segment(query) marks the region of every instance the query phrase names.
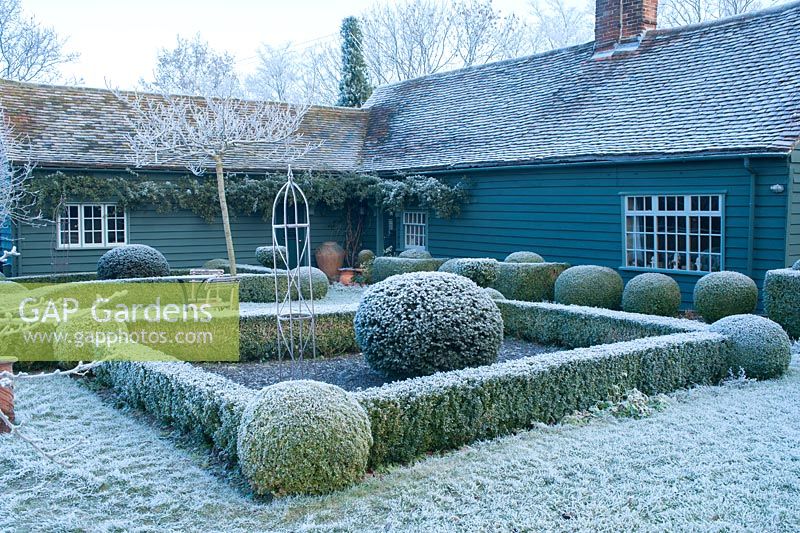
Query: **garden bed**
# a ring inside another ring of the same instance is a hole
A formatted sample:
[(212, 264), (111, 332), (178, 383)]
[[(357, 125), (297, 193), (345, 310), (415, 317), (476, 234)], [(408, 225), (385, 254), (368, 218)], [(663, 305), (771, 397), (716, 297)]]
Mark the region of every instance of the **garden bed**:
[[(308, 359), (293, 366), (290, 361), (271, 360), (259, 362), (221, 363), (205, 363), (196, 365), (206, 370), (225, 377), (236, 383), (253, 389), (257, 389), (291, 379), (309, 379), (329, 383), (350, 391), (355, 391), (384, 385), (401, 379), (390, 377), (372, 369), (361, 354), (351, 354), (336, 357)], [(562, 348), (537, 344), (511, 338), (505, 340), (498, 356), (498, 363), (561, 350)]]

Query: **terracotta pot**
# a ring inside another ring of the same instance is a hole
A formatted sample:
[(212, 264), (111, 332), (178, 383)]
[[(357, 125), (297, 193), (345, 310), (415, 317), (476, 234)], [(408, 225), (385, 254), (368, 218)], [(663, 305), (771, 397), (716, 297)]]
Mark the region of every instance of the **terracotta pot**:
[(353, 278), (354, 280), (355, 275), (363, 273), (363, 269), (357, 268), (339, 268), (339, 282), (347, 286), (353, 285), (354, 283)]
[(337, 279), (339, 269), (343, 266), (345, 254), (344, 249), (334, 241), (328, 241), (321, 244), (315, 251), (315, 255), (317, 267), (325, 273), (331, 282)]
[[(14, 422), (14, 398), (13, 389), (5, 387), (0, 387), (0, 410), (9, 418), (11, 422)], [(2, 359), (4, 360), (0, 360), (0, 372), (12, 372), (14, 360)], [(6, 433), (11, 430), (0, 420), (0, 433)]]

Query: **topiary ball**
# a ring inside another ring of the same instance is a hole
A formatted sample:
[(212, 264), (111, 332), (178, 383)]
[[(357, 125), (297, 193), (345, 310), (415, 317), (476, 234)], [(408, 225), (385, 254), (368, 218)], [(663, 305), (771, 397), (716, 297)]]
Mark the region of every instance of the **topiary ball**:
[(737, 272), (727, 271), (709, 273), (696, 282), (693, 295), (695, 311), (710, 323), (732, 315), (753, 313), (757, 307), (758, 299), (758, 289), (754, 281), (747, 276)]
[(495, 289), (486, 287), (488, 288), (483, 289), (486, 294), (493, 300), (506, 300), (506, 297), (499, 291)]
[(622, 310), (629, 312), (665, 316), (673, 316), (677, 315), (682, 299), (679, 286), (675, 280), (666, 275), (658, 273), (645, 273), (633, 277), (625, 286), (622, 298)]
[(766, 318), (749, 314), (740, 314), (727, 317), (717, 321), (710, 326), (709, 330), (723, 335), (728, 338), (728, 362), (732, 371), (736, 373), (742, 368), (745, 373), (746, 377), (758, 379), (770, 379), (783, 375), (788, 368), (791, 358), (791, 343), (789, 337), (780, 325)]
[(442, 272), (416, 272), (392, 277), (372, 286), (364, 293), (354, 320), (356, 341), (363, 351), (366, 361), (375, 369), (391, 375), (416, 376), (487, 364), (495, 362), (503, 337), (503, 321), (499, 310), (488, 294), (473, 282), (461, 276)]
[(116, 279), (158, 277), (169, 276), (170, 272), (169, 264), (163, 254), (150, 246), (139, 244), (132, 244), (113, 248), (100, 257), (97, 263), (97, 279)]
[[(286, 246), (261, 246), (256, 248), (255, 253), (256, 258), (260, 264), (268, 268), (273, 268), (286, 269), (286, 264), (284, 258), (288, 258), (288, 252)], [(277, 260), (278, 265), (276, 266), (275, 260)]]
[(416, 259), (428, 259), (432, 257), (430, 253), (424, 249), (418, 248), (414, 248), (405, 250), (397, 256), (401, 258)]
[(298, 267), (288, 271), (293, 275), (298, 275), (299, 269), (301, 292), (306, 299), (312, 296), (311, 292), (313, 291), (313, 299), (318, 301), (327, 295), (329, 288), (329, 281), (327, 275), (321, 270), (311, 266), (311, 291), (309, 289), (308, 273), (307, 272), (308, 267)]
[(365, 249), (358, 252), (357, 257), (357, 265), (362, 268), (370, 264), (375, 258), (375, 253), (371, 250)]
[(297, 494), (323, 494), (344, 488), (360, 480), (365, 474), (372, 441), (370, 420), (364, 408), (347, 392), (336, 386), (308, 380), (282, 382), (262, 389), (244, 411), (238, 431), (237, 452), (242, 471), (256, 494), (292, 495)]
[(528, 251), (518, 251), (510, 254), (505, 258), (504, 262), (511, 263), (540, 263), (545, 262), (542, 256), (536, 253)]
[(496, 281), (498, 273), (498, 263), (495, 259), (485, 258), (476, 259), (474, 258), (458, 258), (446, 261), (439, 269), (440, 272), (447, 272), (459, 275), (470, 279), (481, 287), (487, 287)]
[(620, 309), (623, 290), (623, 281), (620, 275), (611, 268), (593, 265), (579, 265), (564, 270), (556, 280), (554, 290), (554, 298), (557, 303), (572, 305), (578, 305), (611, 309)]

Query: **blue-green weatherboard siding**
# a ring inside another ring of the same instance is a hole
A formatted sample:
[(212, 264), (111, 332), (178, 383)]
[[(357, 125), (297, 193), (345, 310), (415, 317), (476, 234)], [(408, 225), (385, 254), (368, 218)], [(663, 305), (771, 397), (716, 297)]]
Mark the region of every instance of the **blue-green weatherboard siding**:
[[(720, 193), (725, 195), (724, 268), (750, 274), (761, 288), (766, 270), (782, 267), (800, 254), (800, 184), (789, 190), (789, 167), (786, 157), (778, 158), (750, 158), (750, 165), (756, 174), (752, 272), (748, 272), (748, 255), (750, 179), (742, 158), (607, 165), (581, 165), (517, 169), (488, 169), (443, 173), (439, 176), (466, 177), (471, 181), (470, 202), (458, 219), (444, 220), (429, 216), (429, 249), (435, 257), (493, 257), (498, 259), (515, 250), (532, 250), (553, 261), (564, 261), (574, 264), (595, 264), (618, 268), (624, 264), (622, 194), (679, 194)], [(670, 273), (681, 286), (684, 306), (690, 306), (697, 274)], [(790, 196), (794, 215), (792, 229), (795, 233), (787, 235), (787, 215)], [(781, 183), (787, 190), (781, 194), (771, 193), (770, 186)], [(799, 163), (793, 166), (795, 180), (800, 180), (800, 157), (795, 156)], [(625, 280), (640, 272), (620, 269)]]

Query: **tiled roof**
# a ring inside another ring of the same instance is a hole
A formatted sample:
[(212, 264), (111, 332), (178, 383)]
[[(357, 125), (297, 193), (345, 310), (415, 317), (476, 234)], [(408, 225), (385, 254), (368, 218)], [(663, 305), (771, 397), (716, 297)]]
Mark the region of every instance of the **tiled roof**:
[[(0, 80), (0, 104), (17, 134), (25, 141), (26, 154), (39, 165), (57, 167), (130, 167), (130, 152), (125, 140), (132, 109), (109, 90), (41, 85)], [(368, 114), (362, 110), (328, 107), (311, 107), (305, 117), (301, 129), (303, 143), (321, 143), (319, 147), (294, 164), (297, 168), (311, 168), (319, 170), (348, 170), (356, 168), (360, 160)], [(277, 167), (256, 152), (247, 156), (232, 152), (226, 160), (226, 166), (231, 169), (259, 170)], [(165, 167), (183, 168), (176, 162)]]
[(691, 27), (647, 32), (637, 51), (604, 60), (593, 60), (592, 43), (533, 56), (419, 78), (378, 88), (367, 104), (371, 114), (363, 166), (369, 170), (415, 169), (521, 163), (610, 160), (616, 158), (687, 154), (786, 152), (800, 139), (800, 2), (768, 11)]
[[(601, 60), (593, 59), (592, 43), (527, 57), (418, 78), (378, 88), (363, 110), (329, 107), (311, 107), (301, 128), (305, 140), (322, 145), (294, 165), (301, 168), (374, 171), (417, 170), (479, 166), (657, 158), (666, 156), (789, 152), (800, 138), (800, 2), (769, 10), (696, 26), (647, 32), (637, 50)], [(0, 103), (16, 129), (30, 140), (33, 159), (43, 166), (80, 167), (129, 167), (124, 135), (130, 110), (109, 91), (0, 81)], [(258, 154), (229, 161), (228, 169), (261, 170), (270, 167)]]

